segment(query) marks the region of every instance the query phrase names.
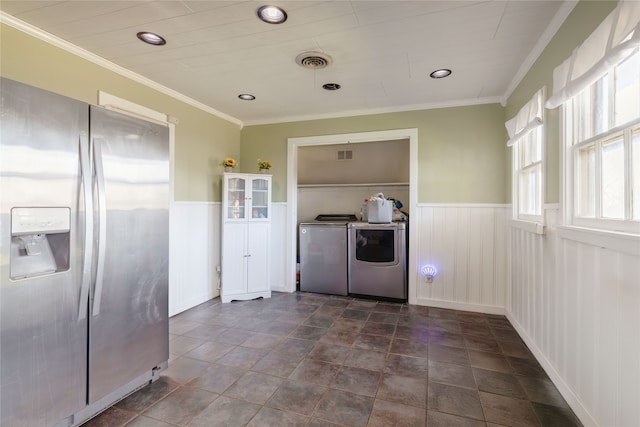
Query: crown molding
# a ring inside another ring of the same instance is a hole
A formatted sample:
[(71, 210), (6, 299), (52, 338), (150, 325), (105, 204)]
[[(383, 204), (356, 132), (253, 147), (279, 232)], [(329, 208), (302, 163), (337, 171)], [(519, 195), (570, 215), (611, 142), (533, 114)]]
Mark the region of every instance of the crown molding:
[(272, 124), (340, 118), (369, 115), (415, 111), (441, 108), (458, 107), (497, 103), (505, 106), (509, 98), (520, 83), (578, 2), (572, 0), (564, 2), (560, 9), (523, 63), (511, 82), (506, 92), (500, 97), (491, 97), (457, 100), (451, 101), (372, 109), (352, 110), (332, 113), (257, 119), (243, 121), (213, 108), (194, 99), (114, 63), (108, 60), (4, 12), (0, 10), (0, 23), (5, 24), (45, 42), (136, 82), (236, 125), (241, 129), (245, 126)]
[(164, 94), (236, 125), (242, 130), (243, 124), (241, 120), (212, 108), (181, 93), (160, 84), (150, 79), (125, 68), (56, 36), (4, 12), (0, 10), (0, 23), (5, 24), (36, 38), (49, 44), (64, 50), (70, 53), (136, 82)]
[(504, 106), (506, 106), (508, 99), (521, 82), (547, 46), (575, 7), (579, 1), (571, 0), (569, 1), (564, 1), (560, 8), (547, 27), (529, 54), (525, 59), (510, 83), (500, 102)]
[(334, 113), (306, 115), (304, 116), (292, 116), (269, 119), (265, 119), (247, 120), (243, 121), (244, 126), (262, 125), (306, 121), (351, 117), (369, 115), (393, 113), (455, 107), (460, 107), (489, 104), (500, 103), (501, 97), (486, 97), (484, 98), (479, 98), (422, 104), (372, 109), (358, 110), (352, 110)]

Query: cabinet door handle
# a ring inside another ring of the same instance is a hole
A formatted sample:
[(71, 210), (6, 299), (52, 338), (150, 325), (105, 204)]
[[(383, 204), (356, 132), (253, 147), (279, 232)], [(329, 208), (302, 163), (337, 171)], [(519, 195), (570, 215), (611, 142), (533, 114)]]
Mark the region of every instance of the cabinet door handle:
[(246, 257), (244, 258), (251, 257), (251, 255), (249, 254), (247, 254), (243, 256)]

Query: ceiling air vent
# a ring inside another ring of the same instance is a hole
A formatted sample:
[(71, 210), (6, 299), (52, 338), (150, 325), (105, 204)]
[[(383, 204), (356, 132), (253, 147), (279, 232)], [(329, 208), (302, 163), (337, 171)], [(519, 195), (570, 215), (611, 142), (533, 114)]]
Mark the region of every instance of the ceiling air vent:
[(325, 68), (332, 63), (332, 59), (329, 55), (319, 52), (310, 51), (312, 52), (305, 52), (301, 54), (296, 57), (296, 63), (300, 65), (305, 68), (312, 69), (321, 69)]

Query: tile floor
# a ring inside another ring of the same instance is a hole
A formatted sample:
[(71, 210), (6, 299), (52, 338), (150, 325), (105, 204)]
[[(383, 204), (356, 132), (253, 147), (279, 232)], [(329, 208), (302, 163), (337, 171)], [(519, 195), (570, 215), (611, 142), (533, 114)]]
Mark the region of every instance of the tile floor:
[(223, 304), (214, 299), (170, 319), (170, 365), (158, 381), (140, 390), (87, 423), (85, 427), (252, 426), (465, 426), (470, 427), (525, 426), (581, 426), (578, 420), (505, 317), (307, 293), (276, 294), (270, 299)]

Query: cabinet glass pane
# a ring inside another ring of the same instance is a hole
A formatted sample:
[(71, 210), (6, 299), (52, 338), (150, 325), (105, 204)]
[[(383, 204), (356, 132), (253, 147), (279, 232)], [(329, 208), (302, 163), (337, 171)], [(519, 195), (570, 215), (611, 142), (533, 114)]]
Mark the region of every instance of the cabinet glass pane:
[(253, 180), (253, 191), (262, 191), (266, 192), (268, 189), (268, 180), (259, 178), (257, 178)]
[(230, 178), (228, 182), (227, 209), (227, 219), (244, 219), (246, 216), (245, 212), (246, 202), (245, 189), (246, 183), (245, 179), (239, 178)]
[(251, 217), (256, 219), (269, 217), (268, 206), (268, 181), (264, 179), (257, 178), (252, 181), (252, 210)]

